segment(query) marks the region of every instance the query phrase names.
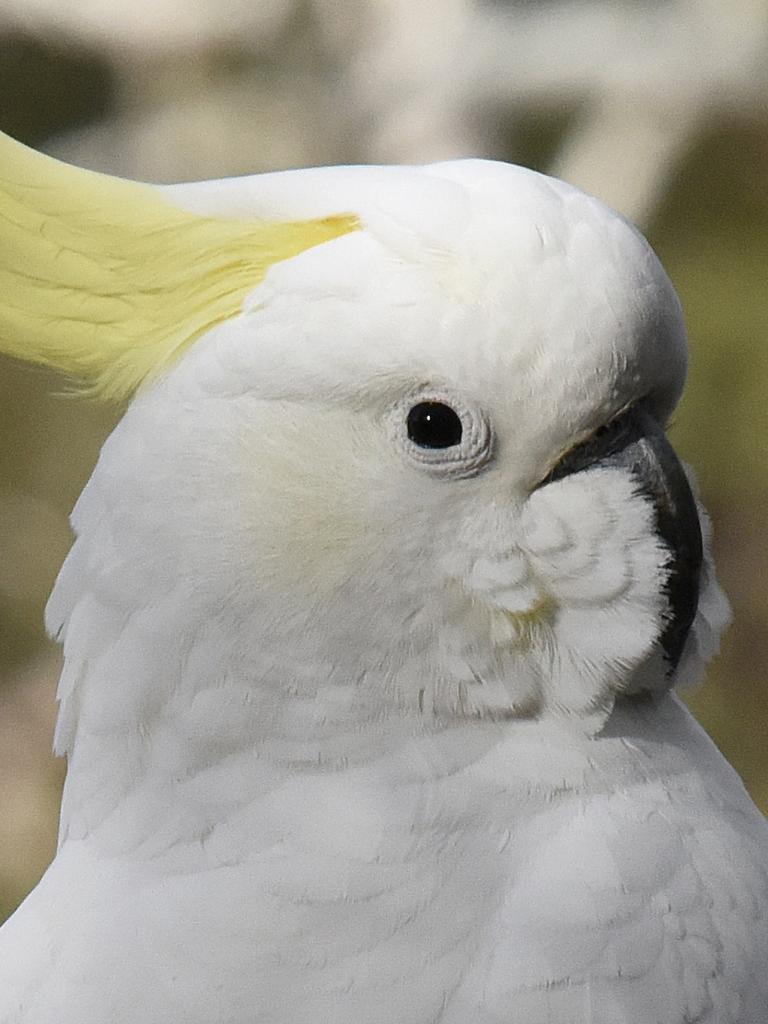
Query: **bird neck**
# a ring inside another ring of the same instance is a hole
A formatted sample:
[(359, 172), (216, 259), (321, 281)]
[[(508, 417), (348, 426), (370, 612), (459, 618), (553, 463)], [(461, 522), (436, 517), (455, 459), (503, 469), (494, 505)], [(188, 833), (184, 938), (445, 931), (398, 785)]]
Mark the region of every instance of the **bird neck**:
[[(371, 665), (355, 676), (348, 665), (322, 666), (313, 655), (302, 662), (278, 651), (246, 654), (215, 619), (174, 632), (160, 616), (129, 619), (90, 607), (74, 613), (68, 625), (59, 742), (66, 740), (69, 765), (62, 809), (60, 841), (86, 838), (120, 854), (153, 858), (194, 843), (226, 828), (242, 842), (257, 844), (271, 833), (258, 823), (265, 803), (298, 780), (335, 780), (340, 787), (364, 784), (376, 800), (405, 786), (443, 786), (441, 781), (467, 772), (516, 738), (534, 737), (537, 750), (548, 743), (547, 764), (551, 766), (568, 744), (584, 743), (584, 723), (565, 726), (531, 716), (517, 720), (441, 715), (419, 704), (417, 693), (424, 680), (402, 666), (399, 674)], [(539, 769), (534, 765), (528, 777), (523, 769), (507, 781), (512, 788), (530, 789)], [(559, 785), (566, 767), (556, 769), (553, 786)], [(396, 699), (407, 691), (414, 700)]]
[[(80, 732), (71, 756), (62, 817), (61, 843), (82, 839), (100, 851), (131, 860), (151, 861), (160, 871), (244, 861), (273, 849), (338, 849), (339, 856), (374, 860), (387, 851), (391, 835), (408, 836), (416, 829), (446, 833), (467, 828), (484, 828), (483, 821), (523, 822), (561, 802), (621, 790), (626, 793), (655, 776), (674, 786), (673, 778), (700, 769), (711, 753), (673, 697), (617, 708), (599, 736), (590, 735), (575, 722), (551, 718), (499, 721), (475, 720), (428, 726), (422, 721), (391, 717), (363, 723), (359, 717), (319, 713), (324, 694), (311, 712), (301, 696), (282, 702), (278, 713), (259, 697), (248, 697), (236, 677), (202, 691), (191, 703), (174, 703), (144, 727), (123, 735)], [(477, 822), (466, 821), (470, 809)], [(335, 693), (325, 692), (332, 706)]]

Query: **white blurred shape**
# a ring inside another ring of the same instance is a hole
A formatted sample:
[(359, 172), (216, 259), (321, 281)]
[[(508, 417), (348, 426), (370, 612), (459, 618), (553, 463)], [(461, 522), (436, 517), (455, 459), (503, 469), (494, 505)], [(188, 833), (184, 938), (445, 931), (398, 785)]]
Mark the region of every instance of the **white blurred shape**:
[(184, 49), (193, 52), (224, 44), (241, 43), (244, 32), (256, 39), (268, 37), (279, 30), (296, 5), (292, 0), (154, 0), (61, 0), (3, 0), (0, 10), (0, 22), (34, 32), (57, 32), (68, 34), (113, 52), (161, 52)]
[[(740, 0), (726, 5), (709, 0), (550, 2), (469, 0), (143, 0), (3, 0), (0, 24), (22, 26), (39, 33), (64, 32), (91, 42), (111, 53), (127, 101), (113, 123), (80, 132), (71, 142), (56, 143), (53, 152), (95, 167), (164, 181), (249, 172), (298, 164), (349, 162), (423, 162), (464, 155), (514, 157), (514, 121), (522, 112), (558, 111), (574, 118), (550, 171), (602, 198), (642, 225), (650, 218), (683, 154), (714, 115), (764, 113), (768, 79), (768, 5), (762, 0)], [(247, 67), (233, 75), (223, 68), (221, 47), (245, 54)]]

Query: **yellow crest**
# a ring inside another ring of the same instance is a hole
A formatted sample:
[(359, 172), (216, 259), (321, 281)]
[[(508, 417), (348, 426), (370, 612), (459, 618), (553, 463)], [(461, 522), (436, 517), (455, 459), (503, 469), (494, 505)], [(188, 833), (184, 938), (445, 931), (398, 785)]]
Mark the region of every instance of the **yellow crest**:
[(215, 325), (239, 313), (244, 297), (259, 283), (271, 265), (359, 227), (353, 214), (292, 223), (222, 219), (191, 214), (171, 204), (152, 186), (75, 168), (33, 151), (0, 133), (0, 353), (49, 366), (83, 382), (90, 392), (109, 398), (124, 398), (161, 369), (177, 353)]

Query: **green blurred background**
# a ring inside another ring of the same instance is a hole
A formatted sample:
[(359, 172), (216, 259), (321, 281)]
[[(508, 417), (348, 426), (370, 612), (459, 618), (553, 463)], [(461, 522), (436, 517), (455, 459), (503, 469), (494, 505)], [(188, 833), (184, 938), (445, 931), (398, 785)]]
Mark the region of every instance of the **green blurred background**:
[[(768, 543), (764, 519), (768, 500), (768, 92), (766, 85), (768, 7), (761, 2), (726, 5), (724, 13), (696, 3), (436, 2), (408, 6), (393, 0), (298, 2), (290, 0), (135, 0), (135, 4), (57, 0), (33, 5), (0, 2), (0, 127), (21, 140), (88, 166), (149, 180), (182, 180), (317, 163), (414, 161), (472, 154), (505, 158), (558, 174), (590, 190), (638, 221), (658, 251), (687, 308), (692, 354), (689, 386), (672, 431), (679, 450), (696, 468), (715, 526), (716, 560), (736, 618), (704, 686), (686, 698), (764, 809), (768, 809), (768, 714), (765, 666), (768, 661)], [(42, 371), (0, 360), (0, 919), (22, 899), (52, 857), (63, 765), (50, 754), (59, 656), (41, 626), (45, 600), (70, 542), (66, 518), (119, 411), (63, 396), (64, 384)]]

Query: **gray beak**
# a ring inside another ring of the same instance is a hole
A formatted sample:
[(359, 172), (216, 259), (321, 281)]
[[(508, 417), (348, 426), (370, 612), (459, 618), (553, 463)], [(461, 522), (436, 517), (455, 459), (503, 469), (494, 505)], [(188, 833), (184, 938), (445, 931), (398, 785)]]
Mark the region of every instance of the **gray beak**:
[(588, 469), (597, 465), (618, 467), (630, 471), (639, 491), (649, 497), (655, 510), (657, 534), (671, 553), (665, 590), (668, 601), (668, 616), (660, 641), (671, 675), (677, 666), (698, 606), (702, 553), (702, 538), (696, 503), (681, 464), (658, 421), (641, 406), (633, 406), (601, 429), (584, 443), (566, 453), (539, 486)]

